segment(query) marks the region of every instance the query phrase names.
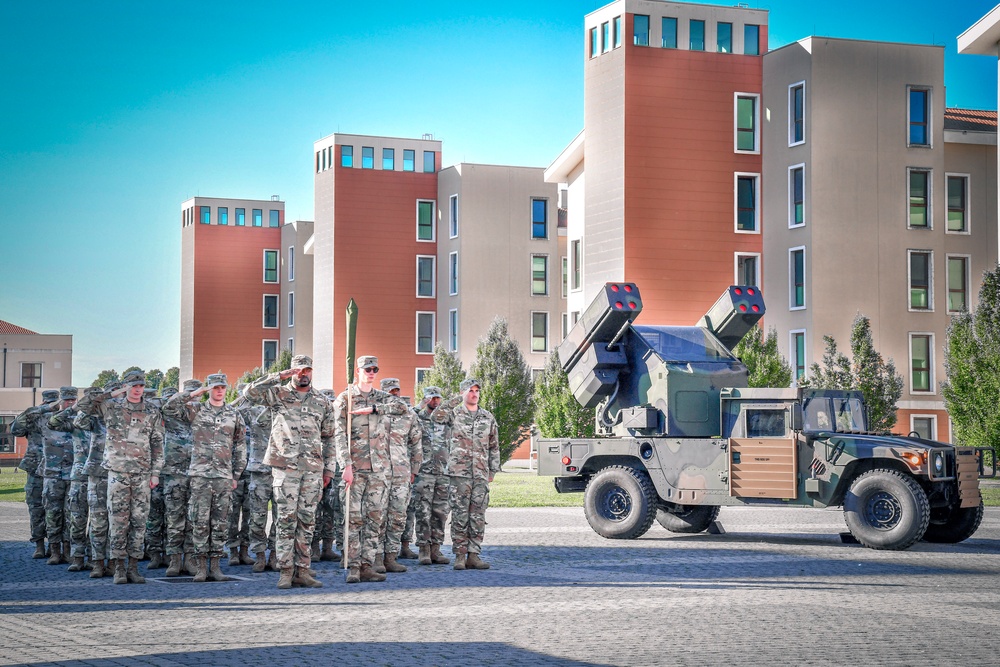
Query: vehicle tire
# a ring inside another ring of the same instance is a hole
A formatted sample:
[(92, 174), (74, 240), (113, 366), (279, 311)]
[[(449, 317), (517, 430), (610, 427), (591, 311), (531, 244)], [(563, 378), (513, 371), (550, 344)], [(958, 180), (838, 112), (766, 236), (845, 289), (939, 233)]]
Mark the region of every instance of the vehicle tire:
[(683, 506), (680, 510), (672, 512), (662, 509), (657, 510), (656, 520), (662, 527), (671, 532), (678, 533), (698, 533), (706, 530), (719, 515), (720, 506)]
[(932, 511), (930, 522), (922, 540), (933, 543), (956, 543), (966, 540), (974, 534), (982, 521), (984, 509), (982, 500), (977, 507), (967, 508), (958, 508), (946, 509), (943, 516), (939, 517)]
[(862, 544), (870, 548), (882, 550), (903, 550), (908, 548), (922, 537), (927, 529), (930, 517), (930, 508), (926, 494), (917, 481), (908, 475), (895, 470), (885, 469), (875, 469), (864, 473), (853, 480), (844, 501), (845, 520), (852, 535)]
[(597, 534), (609, 539), (635, 539), (646, 533), (652, 525), (657, 509), (657, 494), (647, 473), (628, 466), (610, 466), (599, 471), (591, 479), (586, 488), (584, 500), (585, 515), (590, 525)]

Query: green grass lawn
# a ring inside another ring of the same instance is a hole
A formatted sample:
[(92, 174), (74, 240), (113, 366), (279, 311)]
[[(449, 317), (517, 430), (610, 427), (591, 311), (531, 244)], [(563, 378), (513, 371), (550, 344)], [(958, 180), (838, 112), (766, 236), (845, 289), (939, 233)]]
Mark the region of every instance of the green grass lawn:
[(583, 493), (575, 493), (561, 494), (556, 492), (553, 483), (553, 478), (548, 476), (541, 477), (533, 472), (499, 472), (490, 486), (490, 507), (583, 507)]
[(9, 501), (24, 502), (24, 486), (26, 482), (26, 472), (20, 469), (4, 467), (0, 469), (0, 501)]

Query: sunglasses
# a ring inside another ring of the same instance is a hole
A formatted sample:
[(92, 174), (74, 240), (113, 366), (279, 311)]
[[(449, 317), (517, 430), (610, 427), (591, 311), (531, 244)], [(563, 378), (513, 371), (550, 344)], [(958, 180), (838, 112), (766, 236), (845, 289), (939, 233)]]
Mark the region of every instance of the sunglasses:
[(375, 368), (367, 368), (363, 369), (365, 373), (371, 373), (376, 374), (380, 371), (378, 367), (373, 367)]

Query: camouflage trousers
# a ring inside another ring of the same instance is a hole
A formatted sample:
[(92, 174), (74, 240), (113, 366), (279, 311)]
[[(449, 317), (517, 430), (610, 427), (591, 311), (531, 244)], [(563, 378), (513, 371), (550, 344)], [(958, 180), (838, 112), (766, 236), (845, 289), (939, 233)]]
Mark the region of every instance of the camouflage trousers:
[(237, 550), (242, 546), (249, 546), (249, 517), (248, 496), (249, 472), (244, 471), (239, 480), (236, 487), (232, 492), (232, 498), (228, 524), (228, 536), (227, 547), (231, 550)]
[(193, 553), (192, 526), (188, 519), (190, 492), (190, 478), (185, 475), (163, 475), (160, 484), (164, 498), (166, 531), (165, 546), (165, 554), (170, 555), (188, 553)]
[(451, 476), (450, 498), (452, 511), (451, 524), (452, 551), (456, 554), (471, 553), (480, 553), (486, 525), (485, 514), (489, 500), (489, 485), (485, 479)]
[(416, 491), (416, 481), (411, 486), (410, 498), (407, 507), (406, 519), (400, 541), (409, 543), (414, 542), (416, 508), (419, 501), (419, 497)]
[(190, 499), (188, 509), (188, 520), (191, 526), (193, 553), (211, 558), (223, 556), (229, 525), (228, 521), (232, 505), (233, 482), (231, 478), (216, 478), (190, 477)]
[[(247, 490), (249, 549), (252, 554), (261, 553), (268, 549), (275, 551), (275, 539), (277, 520), (277, 505), (271, 502), (273, 495), (273, 481), (271, 472), (250, 472)], [(269, 511), (269, 503), (272, 521), (268, 531), (267, 522)]]
[(368, 471), (355, 471), (353, 482), (347, 489), (349, 496), (349, 509), (347, 545), (348, 565), (351, 568), (374, 564), (376, 555), (381, 552), (380, 531), (385, 511), (388, 487), (388, 480), (384, 475), (372, 473)]
[(141, 559), (144, 551), (144, 538), (146, 521), (149, 509), (150, 475), (145, 473), (128, 473), (109, 471), (108, 478), (109, 546), (110, 557), (115, 559), (132, 558)]
[(150, 508), (146, 523), (145, 546), (147, 553), (164, 553), (166, 533), (166, 510), (163, 486), (161, 477), (161, 484), (150, 491)]
[(443, 544), (445, 535), (445, 527), (451, 508), (449, 501), (450, 486), (451, 482), (447, 475), (437, 475), (420, 473), (417, 478), (413, 488), (413, 494), (416, 499), (416, 544), (420, 545), (435, 544)]
[(304, 471), (289, 469), (272, 468), (274, 502), (277, 506), (278, 521), (276, 532), (277, 563), (280, 569), (294, 567), (309, 567), (311, 560), (311, 545), (315, 524), (316, 509), (321, 497), (323, 485), (322, 472)]
[(325, 539), (334, 540), (340, 549), (343, 544), (344, 518), (343, 511), (343, 490), (341, 482), (342, 478), (337, 475), (323, 491), (323, 495), (317, 511), (316, 528), (314, 536), (314, 542)]
[(28, 471), (24, 489), (25, 493), (25, 501), (28, 507), (31, 541), (36, 542), (44, 540), (46, 536), (45, 510), (43, 498), (43, 478)]
[(88, 541), (88, 520), (89, 516), (88, 493), (88, 481), (72, 480), (70, 484), (68, 500), (68, 511), (71, 548), (70, 557), (87, 557), (90, 553)]
[(66, 542), (70, 541), (69, 525), (67, 519), (68, 495), (70, 480), (45, 477), (43, 484), (43, 498), (45, 510), (45, 518), (46, 534), (49, 542)]
[(87, 499), (89, 510), (88, 534), (90, 542), (92, 560), (103, 560), (109, 557), (108, 545), (109, 529), (108, 498), (108, 477), (101, 475), (90, 475), (88, 479)]
[(383, 514), (380, 535), (381, 552), (395, 554), (399, 553), (401, 546), (401, 539), (405, 526), (411, 490), (410, 478), (394, 476), (388, 479), (386, 510)]

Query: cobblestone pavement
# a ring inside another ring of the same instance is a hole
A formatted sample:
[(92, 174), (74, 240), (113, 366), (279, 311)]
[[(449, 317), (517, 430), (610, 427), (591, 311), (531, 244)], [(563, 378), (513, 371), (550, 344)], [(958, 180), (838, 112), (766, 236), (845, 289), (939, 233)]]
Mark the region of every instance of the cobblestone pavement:
[(152, 582), (122, 587), (31, 558), (25, 505), (0, 502), (0, 664), (149, 665), (450, 665), (997, 665), (1000, 661), (1000, 509), (989, 508), (978, 534), (960, 545), (919, 544), (905, 552), (878, 552), (839, 541), (843, 514), (833, 510), (724, 508), (720, 516), (726, 535), (673, 535), (655, 525), (645, 537), (634, 541), (607, 541), (591, 531), (580, 508), (490, 509), (484, 557), (494, 565), (492, 570), (456, 572), (449, 566), (416, 566), (382, 584), (344, 585), (343, 572), (327, 562), (316, 565), (324, 589), (276, 590), (277, 573), (252, 574), (249, 567), (222, 568), (240, 580), (204, 584)]

